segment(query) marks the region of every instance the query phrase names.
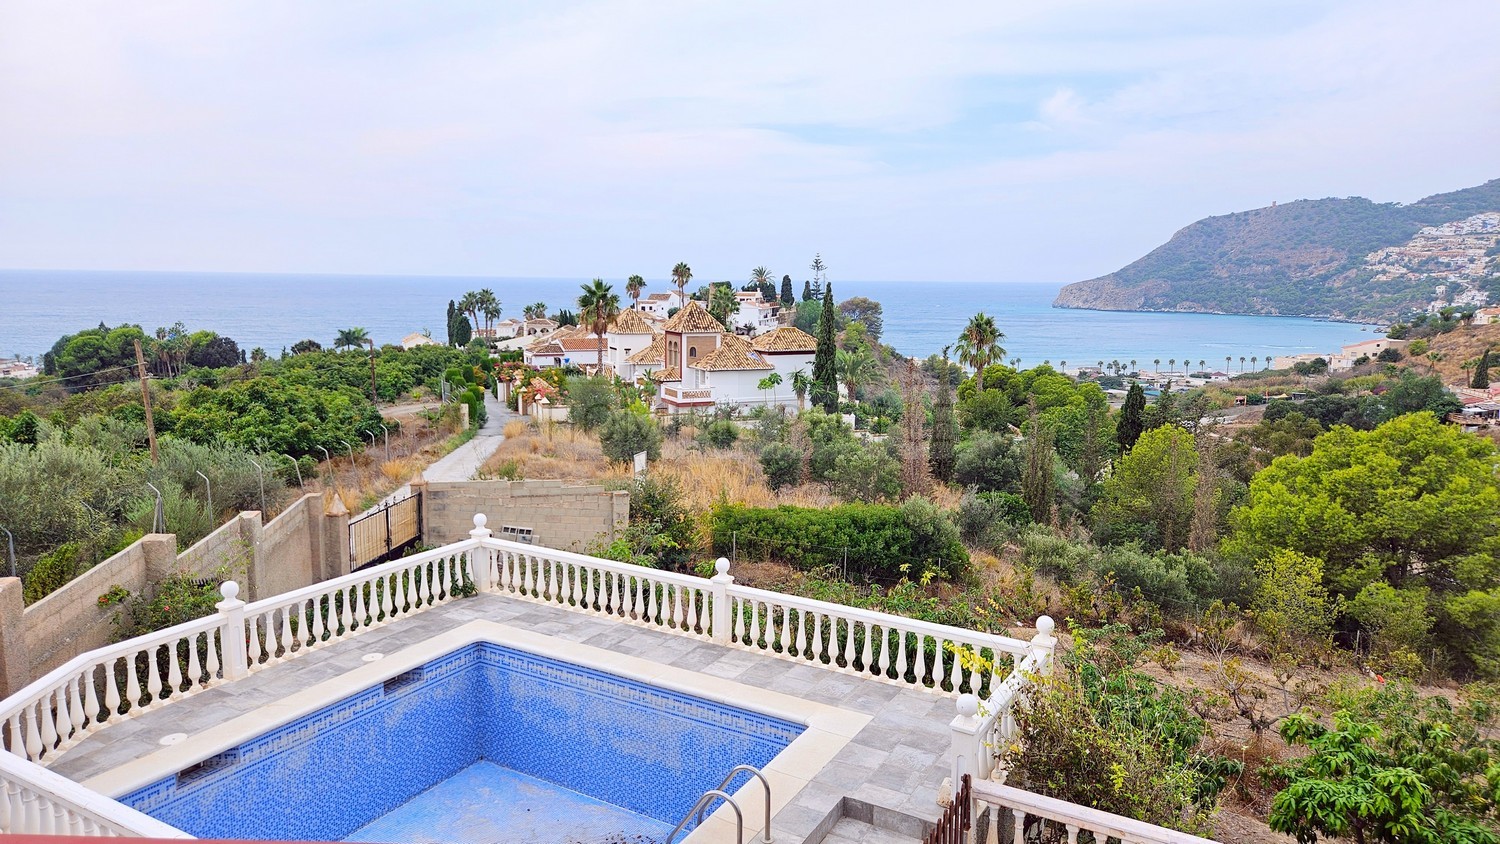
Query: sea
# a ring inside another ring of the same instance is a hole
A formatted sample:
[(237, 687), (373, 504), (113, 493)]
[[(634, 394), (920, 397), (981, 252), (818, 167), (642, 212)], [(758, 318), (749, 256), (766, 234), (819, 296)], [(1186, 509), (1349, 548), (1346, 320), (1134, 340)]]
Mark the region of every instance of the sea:
[[(274, 356), (305, 337), (330, 345), (339, 329), (362, 326), (377, 343), (395, 343), (415, 331), (443, 337), (447, 303), (469, 290), (490, 287), (502, 302), (503, 316), (518, 315), (526, 304), (542, 301), (552, 310), (575, 306), (582, 278), (541, 278), (0, 270), (0, 357), (40, 357), (61, 336), (101, 324), (137, 323), (148, 332), (180, 321), (190, 330), (208, 329), (235, 339), (244, 350), (261, 347)], [(1250, 359), (1297, 353), (1327, 353), (1379, 334), (1377, 327), (1305, 318), (1059, 309), (1051, 307), (1059, 284), (928, 281), (865, 281), (832, 279), (836, 300), (862, 295), (883, 304), (884, 342), (906, 356), (927, 357), (954, 343), (969, 317), (980, 310), (992, 316), (1004, 335), (1005, 360), (1019, 358), (1023, 368), (1045, 362), (1070, 369), (1118, 360), (1147, 368), (1151, 361), (1206, 361), (1208, 368), (1238, 372)], [(668, 279), (651, 279), (646, 292), (670, 289)], [(623, 279), (611, 280), (623, 298)]]

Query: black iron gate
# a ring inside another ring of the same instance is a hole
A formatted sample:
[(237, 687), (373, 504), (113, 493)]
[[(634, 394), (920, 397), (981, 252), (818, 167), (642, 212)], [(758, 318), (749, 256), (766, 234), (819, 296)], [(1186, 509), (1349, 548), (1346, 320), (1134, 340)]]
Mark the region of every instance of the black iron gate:
[(421, 491), (390, 503), (349, 523), (350, 567), (352, 571), (396, 558), (420, 541), (423, 527), (422, 522)]

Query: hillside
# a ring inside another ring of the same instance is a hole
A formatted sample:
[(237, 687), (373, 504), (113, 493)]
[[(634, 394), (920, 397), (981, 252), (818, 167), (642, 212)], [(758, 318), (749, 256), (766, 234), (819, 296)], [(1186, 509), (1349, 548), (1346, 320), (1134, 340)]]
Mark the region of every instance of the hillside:
[(1441, 263), (1393, 273), (1374, 253), (1389, 247), (1406, 247), (1414, 238), (1445, 243), (1470, 231), (1452, 235), (1427, 229), (1500, 210), (1500, 178), (1475, 187), (1428, 197), (1410, 205), (1378, 204), (1360, 197), (1305, 200), (1200, 220), (1178, 231), (1167, 243), (1113, 274), (1064, 286), (1053, 306), (1110, 310), (1152, 310), (1315, 316), (1387, 322), (1434, 299), (1435, 282), (1447, 284), (1446, 299), (1485, 287), (1497, 265), (1494, 254), (1477, 256), (1485, 267), (1477, 278)]

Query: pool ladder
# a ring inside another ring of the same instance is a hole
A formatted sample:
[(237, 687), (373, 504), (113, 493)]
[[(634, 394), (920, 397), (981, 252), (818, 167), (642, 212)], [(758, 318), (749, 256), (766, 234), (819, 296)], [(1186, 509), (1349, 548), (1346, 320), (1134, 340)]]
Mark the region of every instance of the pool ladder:
[(662, 844), (671, 844), (691, 819), (696, 818), (701, 823), (703, 814), (714, 799), (721, 799), (733, 809), (736, 816), (736, 844), (744, 844), (743, 829), (743, 816), (740, 806), (731, 796), (723, 790), (738, 773), (745, 772), (759, 779), (765, 790), (765, 813), (764, 824), (759, 844), (773, 844), (771, 833), (771, 789), (768, 781), (758, 769), (748, 765), (738, 765), (730, 771), (716, 788), (706, 791), (666, 838)]

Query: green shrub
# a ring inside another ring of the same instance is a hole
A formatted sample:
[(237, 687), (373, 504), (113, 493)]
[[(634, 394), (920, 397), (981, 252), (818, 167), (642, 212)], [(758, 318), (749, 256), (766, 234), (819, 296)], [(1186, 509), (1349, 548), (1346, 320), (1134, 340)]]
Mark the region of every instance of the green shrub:
[(1129, 593), (1139, 590), (1141, 597), (1177, 614), (1191, 612), (1208, 603), (1217, 592), (1215, 571), (1208, 559), (1186, 552), (1177, 554), (1151, 553), (1134, 544), (1105, 549), (1097, 565), (1100, 575), (1113, 578), (1117, 586)]
[(901, 468), (898, 462), (878, 445), (862, 447), (855, 445), (839, 454), (830, 473), (829, 484), (834, 493), (845, 501), (870, 502), (897, 498), (901, 492)]
[(1002, 433), (979, 433), (960, 445), (957, 450), (954, 479), (962, 485), (975, 487), (982, 491), (1013, 491), (1018, 488), (1022, 474), (1022, 455), (1013, 437)]
[(221, 577), (207, 578), (200, 582), (183, 573), (174, 572), (150, 587), (146, 594), (132, 595), (122, 590), (110, 597), (121, 604), (114, 620), (116, 642), (160, 630), (215, 613), (217, 601), (223, 600), (218, 587)]
[(760, 458), (762, 468), (766, 476), (768, 485), (773, 491), (800, 483), (802, 470), (802, 453), (795, 448), (785, 443), (771, 443), (762, 450)]
[(969, 488), (961, 499), (957, 519), (959, 530), (964, 541), (979, 547), (993, 548), (1002, 542), (1007, 534), (1015, 528), (1031, 522), (1030, 512), (1023, 498), (1016, 494), (1005, 492), (979, 492), (974, 488)]
[(631, 553), (631, 562), (641, 563), (642, 556), (649, 556), (654, 566), (681, 569), (688, 563), (691, 551), (697, 544), (696, 520), (686, 506), (680, 485), (675, 478), (655, 478), (647, 476), (636, 480), (631, 488), (630, 509), (630, 531), (623, 538)]
[(84, 570), (81, 546), (71, 541), (60, 546), (53, 551), (40, 557), (23, 578), (23, 601), (28, 605), (36, 602), (70, 582)]
[(720, 419), (711, 422), (703, 428), (699, 436), (701, 441), (715, 448), (723, 449), (731, 446), (737, 441), (739, 434), (738, 426), (726, 419)]
[(636, 453), (646, 451), (648, 460), (659, 460), (661, 452), (662, 433), (654, 419), (625, 410), (611, 413), (600, 431), (600, 440), (603, 453), (608, 459), (620, 462), (632, 461)]
[(619, 404), (614, 389), (607, 379), (601, 377), (571, 378), (568, 385), (569, 421), (584, 431), (593, 431), (603, 426)]
[(795, 507), (755, 508), (725, 503), (711, 510), (709, 524), (715, 553), (728, 554), (733, 547), (765, 550), (763, 555), (807, 570), (830, 564), (842, 564), (846, 548), (849, 570), (892, 579), (907, 575), (917, 579), (941, 567), (968, 565), (968, 556), (950, 522), (950, 532), (932, 524), (932, 511), (920, 506), (909, 511), (901, 507), (872, 504), (846, 504), (824, 509)]
[(1044, 526), (1031, 526), (1022, 531), (1020, 538), (1024, 562), (1033, 569), (1067, 581), (1076, 580), (1079, 576), (1093, 568), (1099, 556), (1098, 549), (1083, 543), (1076, 543), (1054, 533)]

